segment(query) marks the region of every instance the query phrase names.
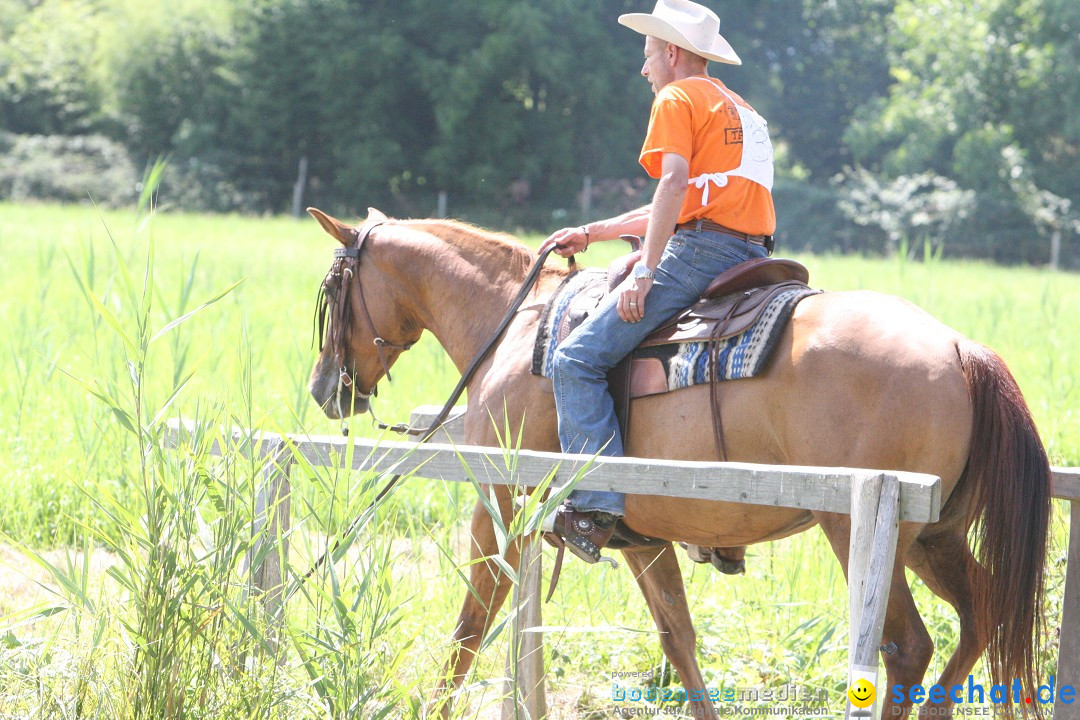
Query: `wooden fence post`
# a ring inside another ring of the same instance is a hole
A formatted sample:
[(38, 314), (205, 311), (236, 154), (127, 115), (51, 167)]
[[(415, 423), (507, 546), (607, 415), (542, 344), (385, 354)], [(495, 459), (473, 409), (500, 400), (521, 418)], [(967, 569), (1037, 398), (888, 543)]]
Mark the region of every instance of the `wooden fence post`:
[[(851, 514), (848, 573), (852, 623), (849, 679), (864, 677), (876, 685), (879, 647), (891, 583), (899, 522), (936, 523), (941, 502), (940, 479), (916, 473), (863, 471), (844, 468), (822, 468), (579, 456), (523, 450), (518, 453), (518, 477), (572, 476), (580, 467), (593, 466), (578, 486), (586, 490), (620, 489), (627, 492), (653, 494), (659, 491), (681, 498), (787, 507)], [(442, 427), (456, 447), (368, 441), (309, 435), (279, 436), (268, 433), (260, 454), (263, 464), (252, 527), (255, 540), (240, 569), (260, 592), (274, 627), (280, 627), (283, 598), (282, 561), (287, 555), (289, 523), (289, 470), (295, 454), (318, 466), (338, 464), (348, 443), (381, 451), (377, 457), (357, 452), (352, 468), (394, 467), (399, 472), (421, 471), (420, 477), (464, 481), (461, 463), (469, 463), (481, 484), (516, 483), (498, 469), (504, 450), (462, 446), (462, 410)], [(1070, 535), (1055, 689), (1080, 686), (1080, 468), (1052, 468), (1054, 497), (1071, 502)], [(543, 658), (540, 633), (524, 633), (529, 639), (512, 639), (511, 664), (517, 668), (518, 689), (530, 689), (538, 702), (543, 702)], [(523, 605), (517, 625), (522, 629), (542, 626), (539, 610), (540, 549), (535, 540), (525, 553), (514, 603)], [(169, 448), (181, 448), (196, 431), (196, 423), (170, 420), (163, 440)], [(1080, 720), (1080, 700), (1056, 692), (1055, 717), (1059, 720)], [(528, 705), (530, 694), (526, 692), (522, 703), (513, 703), (510, 717), (540, 720), (545, 705)], [(439, 409), (428, 407), (413, 412), (414, 426), (430, 423)], [(231, 442), (247, 446), (253, 431), (234, 427)], [(230, 444), (215, 441), (210, 451), (214, 456), (230, 452)], [(871, 714), (848, 706), (849, 718)], [(533, 664), (529, 670), (521, 669), (523, 660)]]
[(276, 653), (278, 636), (284, 623), (282, 608), (284, 585), (282, 565), (288, 554), (288, 534), (290, 526), (290, 470), (294, 460), (286, 439), (279, 438), (264, 444), (260, 454), (263, 461), (260, 484), (256, 491), (255, 511), (252, 523), (253, 545), (244, 559), (243, 570), (249, 571), (250, 583), (263, 605), (268, 624), (268, 642)]
[[(878, 688), (878, 655), (891, 583), (899, 524), (899, 482), (895, 476), (887, 474), (854, 479), (851, 490), (851, 530), (848, 567), (849, 598), (851, 619), (849, 645), (849, 667), (848, 686), (863, 678)], [(846, 718), (872, 717), (874, 708), (857, 708), (848, 701)]]
[[(541, 594), (542, 576), (542, 544), (540, 540), (523, 538), (521, 557), (518, 570), (518, 582), (513, 589), (512, 610), (518, 612), (511, 633), (506, 665), (507, 680), (502, 710), (502, 720), (539, 720), (547, 715), (543, 634), (529, 629), (542, 626)], [(464, 443), (464, 408), (455, 408), (441, 427), (441, 433), (432, 438), (437, 442), (447, 439), (456, 444)], [(437, 406), (420, 406), (412, 412), (410, 422), (411, 426), (422, 428), (430, 425), (441, 409)]]
[(1080, 698), (1073, 697), (1072, 701), (1068, 704), (1062, 701), (1060, 689), (1063, 685), (1069, 685), (1080, 691), (1080, 500), (1071, 500), (1070, 505), (1070, 528), (1060, 637), (1057, 674), (1055, 678), (1055, 689), (1056, 695), (1053, 717), (1057, 720), (1080, 720)]
[(547, 715), (542, 632), (530, 630), (542, 626), (541, 608), (542, 544), (539, 539), (523, 539), (518, 583), (514, 586), (513, 605), (517, 613), (510, 638), (510, 647), (507, 659), (507, 679), (502, 714), (503, 720), (539, 720)]
[(308, 159), (306, 155), (302, 155), (298, 164), (298, 176), (293, 188), (292, 205), (292, 216), (297, 219), (301, 216), (303, 205), (303, 198), (307, 182), (308, 164)]

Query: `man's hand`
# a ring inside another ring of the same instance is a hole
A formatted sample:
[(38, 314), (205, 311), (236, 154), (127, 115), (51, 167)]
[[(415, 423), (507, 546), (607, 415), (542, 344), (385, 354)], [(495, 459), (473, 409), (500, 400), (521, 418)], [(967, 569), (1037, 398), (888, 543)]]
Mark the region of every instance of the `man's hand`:
[(589, 237), (582, 226), (564, 228), (557, 231), (544, 240), (538, 251), (540, 255), (550, 247), (554, 247), (554, 252), (564, 258), (584, 251), (589, 243)]
[(654, 283), (653, 279), (638, 279), (631, 276), (625, 279), (616, 291), (619, 295), (617, 310), (620, 317), (624, 322), (640, 322), (645, 316), (645, 299)]

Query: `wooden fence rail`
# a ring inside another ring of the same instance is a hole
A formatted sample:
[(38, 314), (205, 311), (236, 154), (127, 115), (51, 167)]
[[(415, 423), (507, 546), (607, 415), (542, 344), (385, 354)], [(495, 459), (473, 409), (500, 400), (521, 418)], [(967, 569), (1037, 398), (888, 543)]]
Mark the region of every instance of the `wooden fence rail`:
[[(251, 574), (273, 616), (278, 618), (284, 581), (279, 559), (285, 556), (289, 517), (289, 469), (296, 453), (315, 466), (338, 466), (352, 445), (352, 469), (415, 474), (420, 477), (450, 481), (467, 481), (466, 467), (481, 484), (528, 485), (553, 475), (553, 486), (563, 485), (587, 467), (577, 488), (778, 506), (850, 514), (853, 521), (849, 557), (849, 596), (851, 612), (849, 682), (862, 676), (877, 684), (877, 662), (899, 522), (936, 522), (941, 504), (940, 479), (928, 475), (880, 470), (775, 466), (579, 456), (454, 445), (463, 439), (461, 411), (443, 425), (442, 443), (415, 444), (335, 437), (260, 433), (253, 438), (248, 430), (233, 430), (233, 443), (255, 446), (266, 467), (253, 532), (264, 542), (277, 543), (273, 553), (258, 547), (250, 555), (263, 561)], [(517, 631), (512, 633), (507, 672), (510, 682), (502, 717), (538, 719), (546, 715), (544, 672), (540, 605), (541, 550), (538, 543), (528, 543), (522, 559), (513, 601), (517, 609)], [(1080, 470), (1055, 468), (1055, 496), (1072, 501), (1072, 520), (1057, 684), (1080, 685), (1080, 493)], [(181, 448), (198, 429), (191, 423), (170, 422), (167, 441), (172, 447)], [(1059, 700), (1054, 712), (1057, 720), (1080, 720), (1080, 704), (1062, 705)], [(438, 408), (423, 407), (413, 413), (413, 426), (425, 427)], [(506, 465), (512, 455), (513, 471)]]

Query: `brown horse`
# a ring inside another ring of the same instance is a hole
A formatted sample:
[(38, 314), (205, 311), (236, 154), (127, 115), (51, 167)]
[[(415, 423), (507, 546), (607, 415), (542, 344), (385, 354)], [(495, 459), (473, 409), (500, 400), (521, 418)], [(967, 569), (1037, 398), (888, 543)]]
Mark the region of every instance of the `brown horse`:
[[(765, 375), (721, 384), (723, 421), (729, 460), (758, 463), (879, 468), (927, 473), (941, 477), (944, 506), (939, 523), (901, 525), (883, 636), (897, 650), (883, 656), (888, 686), (921, 684), (934, 647), (914, 603), (903, 568), (910, 567), (960, 615), (960, 642), (937, 682), (946, 688), (963, 682), (985, 649), (995, 683), (1018, 679), (1034, 690), (1033, 653), (1040, 626), (1040, 606), (1051, 491), (1048, 460), (1019, 388), (1000, 358), (901, 299), (869, 292), (833, 292), (811, 296), (799, 303)], [(390, 220), (374, 209), (359, 228), (350, 227), (314, 209), (308, 212), (357, 259), (337, 261), (322, 287), (329, 304), (329, 341), (322, 345), (310, 382), (310, 392), (329, 417), (368, 410), (367, 397), (398, 356), (429, 329), (461, 372), (497, 327), (534, 260), (532, 252), (511, 237), (444, 220)], [(629, 496), (625, 522), (639, 533), (671, 541), (666, 546), (623, 550), (658, 627), (663, 650), (688, 690), (705, 687), (695, 656), (696, 638), (672, 541), (707, 546), (737, 546), (779, 539), (820, 524), (846, 573), (850, 524), (848, 516), (783, 508), (694, 501), (660, 496)], [(546, 267), (534, 290), (468, 387), (467, 441), (478, 446), (498, 444), (490, 417), (509, 418), (523, 448), (559, 451), (551, 381), (530, 374), (531, 350), (544, 302), (568, 271)], [(716, 461), (708, 385), (636, 399), (625, 450), (635, 457)], [(471, 564), (472, 591), (465, 595), (445, 676), (459, 687), (511, 584), (493, 561)], [(473, 559), (492, 557), (498, 552), (490, 517), (478, 502), (472, 519)], [(896, 704), (885, 696), (882, 717), (906, 715), (911, 701)], [(513, 508), (509, 488), (495, 488), (506, 519)], [(718, 717), (707, 700), (693, 708), (698, 717)], [(978, 561), (969, 547), (967, 533), (977, 523)], [(515, 565), (521, 548), (511, 547), (505, 560)], [(922, 708), (946, 712), (948, 705)]]

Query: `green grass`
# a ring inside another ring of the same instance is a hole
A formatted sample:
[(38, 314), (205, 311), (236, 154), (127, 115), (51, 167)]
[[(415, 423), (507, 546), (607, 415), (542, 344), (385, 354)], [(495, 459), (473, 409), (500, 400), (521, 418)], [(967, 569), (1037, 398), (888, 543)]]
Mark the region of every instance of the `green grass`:
[[(162, 453), (157, 412), (184, 386), (165, 414), (276, 430), (336, 434), (339, 425), (322, 417), (307, 393), (315, 291), (330, 262), (333, 243), (311, 220), (160, 214), (154, 218), (82, 207), (0, 205), (0, 252), (6, 261), (0, 309), (0, 460), (0, 533), (27, 552), (54, 591), (0, 602), (0, 717), (287, 717), (410, 716), (435, 683), (464, 589), (459, 577), (475, 491), (466, 484), (416, 480), (404, 484), (329, 576), (291, 602), (284, 643), (291, 649), (285, 666), (256, 661), (248, 673), (235, 672), (267, 638), (268, 626), (237, 578), (236, 561), (245, 554), (259, 468), (233, 452), (224, 463), (205, 453)], [(1080, 419), (1076, 410), (1080, 342), (1073, 316), (1080, 304), (1076, 275), (940, 260), (922, 263), (804, 255), (814, 285), (828, 289), (872, 288), (905, 296), (969, 336), (998, 350), (1018, 377), (1055, 464), (1080, 465)], [(817, 531), (750, 550), (748, 576), (730, 580), (701, 565), (684, 568), (708, 685), (759, 689), (793, 683), (840, 695), (846, 660), (846, 591), (838, 565)], [(553, 633), (546, 636), (553, 717), (610, 717), (611, 673), (663, 669), (662, 655), (647, 611), (628, 573), (567, 562), (555, 601), (544, 608), (546, 624), (602, 631)], [(373, 489), (345, 473), (307, 467), (294, 473), (294, 564), (300, 572), (331, 535), (363, 507)], [(385, 421), (402, 421), (416, 405), (441, 403), (456, 379), (452, 366), (430, 335), (402, 358), (375, 406)], [(502, 637), (481, 657), (460, 716), (490, 717), (500, 695), (505, 651)], [(940, 671), (956, 636), (953, 614), (916, 582), (915, 592), (939, 651), (928, 675)], [(1059, 516), (1048, 603), (1060, 609), (1063, 567)], [(152, 343), (155, 332), (236, 284), (234, 290)], [(623, 249), (614, 243), (592, 248), (582, 260), (602, 265)], [(113, 569), (106, 575), (92, 560), (94, 547), (105, 547)], [(379, 436), (362, 418), (351, 422), (354, 435)], [(153, 245), (151, 280), (143, 275)]]

